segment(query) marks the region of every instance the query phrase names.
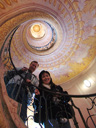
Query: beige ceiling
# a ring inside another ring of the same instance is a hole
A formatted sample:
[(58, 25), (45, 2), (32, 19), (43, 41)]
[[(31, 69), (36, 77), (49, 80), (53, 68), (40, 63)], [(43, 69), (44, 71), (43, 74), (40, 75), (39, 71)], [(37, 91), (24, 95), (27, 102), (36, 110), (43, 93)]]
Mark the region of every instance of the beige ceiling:
[[(14, 35), (11, 44), (11, 55), (14, 63), (16, 67), (28, 66), (31, 61), (31, 60), (35, 60), (39, 62), (39, 67), (35, 73), (38, 77), (39, 72), (43, 69), (50, 71), (50, 72), (55, 83), (60, 84), (64, 83), (77, 76), (87, 69), (93, 61), (96, 55), (96, 1), (94, 0), (38, 0), (1, 0), (0, 3), (0, 48), (1, 48), (7, 35), (17, 26), (20, 25)], [(43, 38), (39, 39), (33, 39), (30, 35), (30, 26), (34, 22), (38, 22), (44, 24), (46, 27), (46, 32)], [(36, 49), (32, 48), (29, 44), (29, 42), (36, 46), (43, 46), (48, 43), (51, 42), (51, 37), (55, 39), (56, 42), (49, 48), (44, 50)], [(54, 37), (52, 37), (52, 28), (54, 29), (55, 33)], [(51, 24), (51, 28), (50, 30), (50, 26)], [(3, 56), (2, 59), (3, 61)]]

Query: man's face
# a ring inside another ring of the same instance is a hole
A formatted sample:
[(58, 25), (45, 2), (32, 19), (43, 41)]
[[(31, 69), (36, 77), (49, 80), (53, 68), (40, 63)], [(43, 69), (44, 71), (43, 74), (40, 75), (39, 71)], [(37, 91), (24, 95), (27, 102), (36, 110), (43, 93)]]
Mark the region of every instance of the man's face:
[(38, 63), (32, 62), (31, 61), (29, 68), (31, 71), (32, 72), (34, 72), (38, 66)]

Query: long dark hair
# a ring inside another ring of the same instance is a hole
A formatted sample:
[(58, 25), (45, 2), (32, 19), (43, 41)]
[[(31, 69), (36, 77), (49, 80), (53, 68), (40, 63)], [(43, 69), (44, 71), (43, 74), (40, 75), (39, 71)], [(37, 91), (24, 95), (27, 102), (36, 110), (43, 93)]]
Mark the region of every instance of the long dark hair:
[(42, 87), (43, 85), (42, 76), (45, 72), (46, 73), (50, 76), (51, 80), (50, 82), (51, 86), (54, 86), (55, 85), (52, 80), (50, 73), (48, 71), (42, 70), (39, 75), (39, 86)]

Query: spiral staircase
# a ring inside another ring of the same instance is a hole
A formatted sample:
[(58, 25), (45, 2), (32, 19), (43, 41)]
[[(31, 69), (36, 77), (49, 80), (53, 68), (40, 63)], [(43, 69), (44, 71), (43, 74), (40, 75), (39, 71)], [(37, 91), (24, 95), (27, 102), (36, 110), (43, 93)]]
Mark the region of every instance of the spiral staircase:
[[(10, 98), (7, 93), (6, 86), (6, 82), (4, 81), (4, 77), (9, 70), (15, 69), (15, 71), (17, 67), (24, 67), (24, 66), (28, 67), (30, 62), (34, 60), (38, 61), (40, 67), (33, 73), (38, 77), (40, 71), (44, 69), (49, 71), (51, 75), (53, 80), (57, 85), (61, 85), (64, 90), (68, 91), (69, 95), (71, 98), (70, 104), (72, 105), (75, 112), (75, 116), (74, 119), (69, 120), (72, 128), (96, 128), (96, 102), (95, 104), (96, 89), (95, 85), (96, 81), (96, 4), (95, 0), (38, 0), (5, 0), (1, 0), (0, 3), (0, 67), (0, 127), (3, 128), (16, 128), (14, 127), (21, 128), (26, 127), (33, 128), (34, 123), (29, 126), (27, 121), (26, 126), (19, 116), (20, 114), (21, 104)], [(84, 85), (84, 80), (86, 80), (89, 87)]]

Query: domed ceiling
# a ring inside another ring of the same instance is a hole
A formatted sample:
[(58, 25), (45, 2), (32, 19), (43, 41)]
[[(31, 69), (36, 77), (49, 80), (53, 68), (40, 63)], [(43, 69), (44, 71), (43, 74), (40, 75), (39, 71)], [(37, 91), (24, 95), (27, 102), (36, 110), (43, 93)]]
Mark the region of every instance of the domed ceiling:
[(2, 0), (0, 3), (0, 25), (1, 23), (0, 30), (0, 43), (1, 41), (0, 48), (4, 42), (4, 40), (9, 33), (16, 27), (18, 26), (18, 27), (12, 39), (11, 46), (11, 56), (14, 63), (16, 67), (20, 67), (24, 66), (28, 67), (30, 62), (33, 60), (35, 60), (39, 62), (39, 67), (35, 72), (35, 73), (38, 77), (38, 75), (42, 69), (47, 70), (50, 72), (54, 82), (57, 84), (62, 84), (79, 75), (81, 72), (86, 70), (94, 59), (96, 55), (96, 1), (94, 0), (38, 0), (22, 0)]

